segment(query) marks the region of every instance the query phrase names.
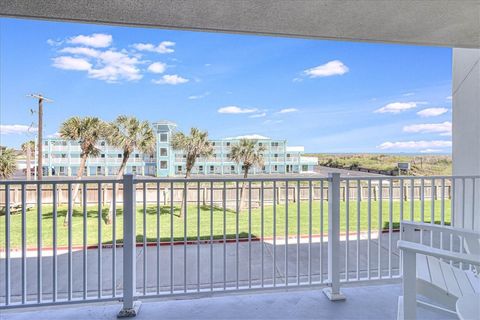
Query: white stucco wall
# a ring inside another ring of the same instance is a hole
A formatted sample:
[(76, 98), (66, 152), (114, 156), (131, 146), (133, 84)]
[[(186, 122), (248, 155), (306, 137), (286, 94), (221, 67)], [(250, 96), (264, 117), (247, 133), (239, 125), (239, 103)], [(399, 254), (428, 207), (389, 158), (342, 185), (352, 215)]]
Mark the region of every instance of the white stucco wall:
[[(467, 49), (453, 48), (453, 80), (452, 88), (453, 110), (453, 175), (480, 175), (480, 49)], [(463, 190), (463, 182), (459, 179), (455, 185), (456, 190), (455, 213), (455, 225), (462, 227), (471, 228), (473, 225), (475, 230), (480, 230), (480, 179), (475, 179), (475, 189), (471, 179), (465, 180), (465, 190)]]

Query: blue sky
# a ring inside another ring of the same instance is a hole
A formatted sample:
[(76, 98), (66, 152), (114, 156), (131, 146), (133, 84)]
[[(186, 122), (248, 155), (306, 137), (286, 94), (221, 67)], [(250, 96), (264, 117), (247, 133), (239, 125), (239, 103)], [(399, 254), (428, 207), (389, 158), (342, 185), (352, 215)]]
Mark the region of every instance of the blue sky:
[(137, 28), (9, 19), (1, 18), (0, 23), (0, 144), (16, 148), (31, 135), (26, 128), (36, 121), (36, 116), (29, 113), (36, 105), (35, 100), (26, 97), (27, 93), (39, 92), (55, 101), (45, 105), (45, 135), (54, 135), (62, 121), (72, 116), (97, 116), (110, 121), (120, 114), (133, 115), (152, 122), (165, 119), (177, 122), (180, 129), (185, 131), (194, 126), (208, 131), (211, 137), (219, 138), (250, 134), (257, 134), (279, 139), (287, 139), (290, 145), (304, 145), (307, 152), (381, 152), (388, 153), (411, 152), (451, 152), (451, 49), (447, 48), (343, 42)]

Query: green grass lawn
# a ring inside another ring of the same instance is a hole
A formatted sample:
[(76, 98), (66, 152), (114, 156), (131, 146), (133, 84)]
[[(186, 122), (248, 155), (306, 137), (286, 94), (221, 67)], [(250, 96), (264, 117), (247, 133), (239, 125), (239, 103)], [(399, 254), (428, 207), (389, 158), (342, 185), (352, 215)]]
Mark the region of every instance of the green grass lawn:
[[(211, 210), (209, 206), (200, 206), (200, 217), (199, 234), (201, 239), (210, 239), (211, 216), (213, 216), (213, 238), (222, 238), (224, 213), (222, 208), (215, 207)], [(196, 240), (198, 235), (197, 214), (197, 206), (189, 205), (186, 220), (179, 217), (179, 207), (174, 207), (173, 222), (173, 237), (177, 240), (184, 240), (184, 221), (187, 225), (187, 239)], [(382, 223), (379, 227), (379, 209), (380, 201), (371, 201), (371, 229), (378, 232), (379, 228), (389, 229), (389, 201), (382, 201)], [(44, 247), (52, 247), (53, 221), (52, 206), (44, 205), (42, 209), (42, 241)], [(88, 245), (96, 245), (98, 241), (98, 210), (96, 206), (88, 206), (87, 211), (87, 226)], [(82, 206), (74, 207), (72, 222), (72, 237), (73, 245), (83, 245), (83, 221)], [(154, 204), (146, 207), (146, 235), (148, 241), (157, 241), (157, 208)], [(36, 247), (37, 241), (37, 209), (33, 208), (27, 212), (27, 243), (29, 247)], [(10, 236), (11, 240), (11, 247), (18, 249), (21, 245), (21, 214), (13, 214), (11, 218)], [(67, 211), (67, 206), (60, 206), (58, 210), (57, 231), (57, 245), (66, 247), (67, 241), (68, 229), (62, 224)], [(162, 241), (169, 241), (171, 236), (170, 231), (170, 207), (160, 206), (160, 236)], [(285, 232), (286, 210), (286, 205), (276, 205), (276, 236), (284, 236)], [(309, 234), (309, 207), (307, 201), (301, 201), (300, 206), (300, 234)], [(288, 208), (288, 229), (289, 235), (297, 235), (297, 209), (298, 203), (291, 203)], [(251, 212), (251, 229), (252, 237), (261, 237), (261, 208), (254, 208)], [(269, 205), (264, 207), (264, 237), (273, 236), (273, 206)], [(228, 238), (235, 238), (237, 214), (231, 210), (226, 210), (226, 233)], [(238, 230), (240, 238), (248, 237), (249, 230), (248, 226), (249, 214), (246, 210), (238, 214)], [(312, 234), (320, 234), (320, 204), (317, 200), (311, 207), (312, 223)], [(103, 243), (112, 243), (112, 225), (106, 225), (104, 220), (109, 208), (103, 208), (101, 226)], [(360, 231), (368, 231), (368, 201), (362, 201), (360, 205)], [(356, 201), (351, 201), (349, 213), (349, 232), (357, 232), (357, 208)], [(143, 207), (139, 206), (137, 210), (137, 241), (143, 241)], [(116, 228), (117, 242), (121, 242), (123, 235), (122, 229), (123, 221), (123, 215), (122, 208), (117, 208)], [(394, 201), (392, 207), (392, 217), (393, 227), (397, 227), (400, 220), (400, 201)], [(5, 217), (3, 214), (0, 218), (0, 248), (5, 248)], [(341, 232), (346, 232), (346, 203), (341, 202)], [(328, 204), (324, 202), (323, 229), (326, 235), (328, 228)], [(415, 221), (421, 221), (421, 201), (414, 201)], [(441, 200), (434, 202), (435, 219), (438, 223), (441, 219)], [(424, 214), (424, 220), (429, 222), (431, 215), (431, 201), (425, 201)], [(450, 223), (450, 200), (445, 200), (445, 222)], [(404, 201), (404, 219), (410, 219), (410, 201)]]

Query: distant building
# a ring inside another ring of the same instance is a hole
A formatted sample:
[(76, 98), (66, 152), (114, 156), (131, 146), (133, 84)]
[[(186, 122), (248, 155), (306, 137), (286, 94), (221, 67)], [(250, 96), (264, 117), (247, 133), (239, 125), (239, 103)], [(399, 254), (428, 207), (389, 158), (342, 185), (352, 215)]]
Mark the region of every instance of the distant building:
[[(265, 147), (264, 158), (264, 166), (260, 168), (251, 168), (251, 174), (266, 174), (275, 173), (280, 174), (310, 172), (314, 170), (314, 166), (318, 164), (317, 157), (303, 157), (304, 147), (295, 147), (287, 146), (287, 140), (275, 140), (261, 136), (254, 135), (250, 136), (235, 137), (216, 140), (211, 140), (214, 150), (213, 155), (208, 158), (199, 158), (196, 162), (191, 174), (213, 175), (234, 174), (242, 174), (242, 165), (229, 159), (231, 147), (239, 142), (240, 138), (248, 138), (257, 140), (257, 144)], [(134, 152), (127, 163), (126, 172), (142, 175), (164, 177), (181, 176), (185, 174), (185, 154), (181, 151), (172, 149), (170, 142), (176, 127), (175, 123), (167, 121), (160, 121), (152, 124), (156, 134), (156, 147), (154, 153), (146, 154)], [(44, 164), (48, 169), (48, 174), (58, 176), (73, 176), (77, 174), (80, 162), (80, 147), (78, 143), (57, 138), (49, 138), (44, 140)], [(104, 141), (100, 141), (98, 146), (101, 154), (97, 157), (90, 157), (87, 161), (85, 175), (92, 176), (107, 176), (116, 174), (122, 161), (122, 150), (110, 146)]]

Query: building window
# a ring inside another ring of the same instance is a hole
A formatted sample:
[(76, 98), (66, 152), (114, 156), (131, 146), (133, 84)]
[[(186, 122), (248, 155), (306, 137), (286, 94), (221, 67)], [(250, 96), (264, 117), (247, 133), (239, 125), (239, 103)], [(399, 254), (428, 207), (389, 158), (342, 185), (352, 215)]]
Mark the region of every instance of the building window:
[(178, 166), (177, 169), (177, 170), (180, 174), (182, 171), (182, 166)]
[(308, 165), (302, 165), (302, 171), (305, 171), (303, 172), (308, 171)]
[(211, 143), (213, 147), (214, 146), (217, 144), (214, 142)]
[(230, 158), (231, 155), (229, 154), (225, 155), (228, 157), (226, 158)]
[(117, 156), (118, 158), (122, 158), (122, 154), (118, 154)]
[(105, 146), (105, 141), (103, 141), (99, 144), (102, 146)]
[(165, 148), (160, 148), (160, 156), (167, 156), (167, 149)]
[(230, 146), (230, 142), (226, 142), (226, 146)]
[(48, 141), (45, 141), (44, 144), (46, 147), (48, 145)]
[(167, 166), (167, 161), (160, 161), (160, 168), (163, 169), (167, 169), (168, 165)]
[(163, 142), (167, 142), (168, 138), (168, 135), (166, 133), (162, 133), (161, 135), (160, 133), (160, 141)]
[(288, 154), (286, 155), (288, 159), (289, 158), (291, 157), (291, 154)]
[(65, 154), (61, 154), (61, 158), (66, 158), (68, 156)]
[(105, 158), (105, 154), (101, 154), (101, 158)]
[(278, 166), (276, 165), (274, 165), (273, 171), (277, 171), (278, 170)]
[(274, 154), (274, 157), (277, 158), (278, 158), (278, 154)]
[(272, 141), (271, 146), (276, 147), (280, 146), (279, 145), (279, 143), (277, 142), (273, 142)]
[(261, 142), (259, 142), (258, 145), (261, 146), (264, 144)]
[(210, 167), (210, 172), (214, 172), (214, 167), (212, 164)]
[(233, 164), (231, 167), (231, 171), (235, 171), (235, 166)]
[(203, 165), (200, 165), (199, 168), (199, 172), (203, 172)]
[(137, 167), (136, 166), (132, 166), (132, 173), (135, 174), (137, 173)]
[(137, 153), (135, 154), (135, 158), (139, 158), (140, 155)]

